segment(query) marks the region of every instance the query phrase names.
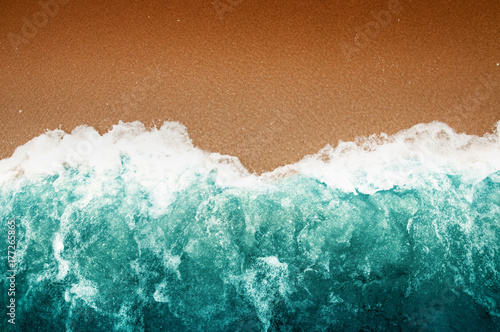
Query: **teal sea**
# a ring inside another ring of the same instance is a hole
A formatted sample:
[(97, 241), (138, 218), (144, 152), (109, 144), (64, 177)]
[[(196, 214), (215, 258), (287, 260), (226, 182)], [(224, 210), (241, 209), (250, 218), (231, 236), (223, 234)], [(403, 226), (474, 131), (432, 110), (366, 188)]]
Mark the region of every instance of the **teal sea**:
[[(498, 129), (481, 137), (458, 134), (444, 123), (421, 124), (393, 136), (379, 135), (326, 147), (317, 154), (263, 175), (249, 174), (236, 158), (207, 152), (193, 146), (184, 126), (168, 121), (159, 129), (147, 130), (141, 123), (120, 123), (102, 137), (92, 127), (79, 127), (71, 134), (52, 130), (17, 149), (13, 157), (0, 161), (0, 217), (3, 227), (1, 296), (3, 309), (2, 330), (22, 331), (477, 331), (500, 330), (500, 138)], [(15, 299), (15, 314), (9, 316), (11, 299)], [(15, 295), (8, 289), (15, 282)]]

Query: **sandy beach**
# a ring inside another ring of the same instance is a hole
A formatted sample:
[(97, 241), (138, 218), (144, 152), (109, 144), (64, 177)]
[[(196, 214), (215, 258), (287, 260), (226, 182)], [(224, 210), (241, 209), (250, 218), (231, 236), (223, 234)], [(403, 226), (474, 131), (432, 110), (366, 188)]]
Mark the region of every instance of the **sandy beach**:
[(437, 1), (426, 3), (408, 1), (279, 1), (221, 0), (129, 1), (125, 4), (119, 1), (44, 0), (40, 1), (2, 1), (0, 5), (0, 158), (9, 157), (17, 147), (48, 130), (59, 128), (69, 132), (78, 125), (91, 125), (103, 133), (120, 121), (141, 121), (150, 127), (168, 120), (180, 122), (186, 126), (195, 145), (205, 150), (237, 156), (250, 171), (263, 172), (299, 160), (305, 155), (315, 153), (326, 145), (383, 132), (392, 134), (420, 123), (442, 120), (459, 132), (480, 135), (491, 131), (500, 117), (500, 1)]

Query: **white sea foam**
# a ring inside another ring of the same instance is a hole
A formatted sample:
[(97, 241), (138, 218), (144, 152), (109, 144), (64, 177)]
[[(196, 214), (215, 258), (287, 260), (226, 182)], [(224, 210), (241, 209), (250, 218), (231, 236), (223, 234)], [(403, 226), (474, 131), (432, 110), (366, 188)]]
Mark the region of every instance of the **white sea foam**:
[(57, 277), (57, 279), (61, 280), (64, 279), (67, 274), (69, 270), (69, 262), (61, 258), (61, 253), (64, 249), (64, 247), (63, 238), (58, 234), (57, 233), (53, 242), (53, 248), (55, 259), (58, 261), (59, 265), (59, 271)]
[(294, 172), (313, 177), (330, 185), (351, 192), (371, 193), (397, 186), (412, 186), (423, 180), (417, 176), (432, 172), (445, 173), (449, 175), (459, 174), (464, 177), (469, 177), (470, 181), (479, 182), (492, 173), (500, 169), (500, 120), (496, 125), (494, 132), (481, 137), (457, 133), (446, 124), (439, 122), (434, 122), (427, 124), (420, 124), (391, 136), (385, 134), (373, 135), (368, 138), (361, 138), (354, 142), (342, 142), (335, 148), (328, 145), (315, 155), (307, 156), (297, 163), (285, 166), (274, 171), (273, 175), (285, 174), (289, 172)]
[(129, 169), (134, 170), (121, 175), (126, 179), (132, 176), (147, 188), (154, 189), (156, 199), (167, 202), (171, 199), (172, 188), (179, 190), (190, 182), (194, 174), (207, 174), (215, 170), (217, 183), (224, 186), (250, 186), (269, 182), (287, 175), (298, 173), (315, 178), (329, 185), (346, 191), (369, 193), (390, 188), (396, 185), (413, 186), (419, 179), (414, 175), (429, 172), (445, 172), (452, 175), (458, 173), (462, 176), (469, 177), (471, 181), (480, 181), (490, 174), (500, 169), (500, 120), (494, 131), (481, 137), (457, 133), (446, 124), (438, 122), (417, 125), (392, 136), (381, 134), (359, 139), (355, 142), (340, 142), (336, 148), (328, 145), (316, 154), (304, 157), (301, 161), (261, 175), (251, 174), (244, 168), (237, 158), (204, 151), (193, 146), (185, 127), (177, 122), (165, 122), (160, 129), (148, 129), (140, 122), (125, 123), (121, 122), (113, 127), (109, 132), (101, 136), (93, 127), (79, 126), (69, 135), (60, 130), (50, 131), (17, 148), (12, 157), (0, 161), (0, 185), (7, 183), (20, 176), (26, 177), (61, 173), (65, 168), (78, 167), (82, 170), (92, 170), (97, 175), (121, 174), (123, 169), (122, 162), (125, 158)]

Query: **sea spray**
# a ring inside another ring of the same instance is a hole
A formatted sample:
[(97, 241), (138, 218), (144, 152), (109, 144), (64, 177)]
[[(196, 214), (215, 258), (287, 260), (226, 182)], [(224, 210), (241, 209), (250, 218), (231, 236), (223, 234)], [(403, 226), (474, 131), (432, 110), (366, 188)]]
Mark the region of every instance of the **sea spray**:
[[(110, 132), (101, 136), (91, 127), (78, 127), (71, 135), (58, 131), (49, 132), (18, 148), (11, 158), (0, 161), (0, 217), (7, 231), (7, 223), (14, 219), (17, 228), (16, 327), (21, 330), (60, 331), (141, 331), (186, 330), (226, 331), (431, 330), (466, 329), (491, 330), (500, 328), (500, 252), (500, 140), (498, 131), (481, 137), (458, 134), (443, 123), (422, 124), (392, 136), (381, 135), (325, 148), (317, 154), (263, 175), (249, 174), (236, 158), (208, 153), (193, 146), (183, 125), (167, 121), (160, 129), (148, 130), (138, 122), (117, 124)], [(79, 144), (86, 147), (75, 157), (68, 159)], [(2, 279), (2, 289), (8, 289), (8, 280)]]

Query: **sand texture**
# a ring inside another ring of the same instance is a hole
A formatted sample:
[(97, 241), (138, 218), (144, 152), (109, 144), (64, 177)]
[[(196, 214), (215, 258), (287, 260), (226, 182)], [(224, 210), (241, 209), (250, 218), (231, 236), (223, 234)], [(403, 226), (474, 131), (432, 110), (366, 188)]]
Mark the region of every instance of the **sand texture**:
[(119, 121), (141, 121), (150, 127), (167, 120), (179, 121), (187, 127), (194, 144), (205, 150), (237, 156), (249, 170), (259, 172), (294, 162), (326, 145), (383, 132), (390, 134), (423, 122), (444, 121), (458, 131), (480, 135), (490, 131), (500, 118), (500, 1), (319, 1), (315, 0), (283, 1), (218, 0), (82, 1), (41, 2), (21, 0), (0, 2), (0, 159), (10, 156), (16, 147), (46, 131), (61, 128), (69, 133), (75, 126), (85, 124), (93, 126), (103, 133)]

